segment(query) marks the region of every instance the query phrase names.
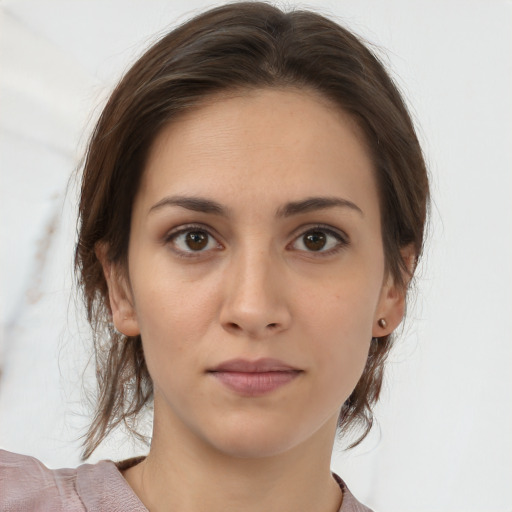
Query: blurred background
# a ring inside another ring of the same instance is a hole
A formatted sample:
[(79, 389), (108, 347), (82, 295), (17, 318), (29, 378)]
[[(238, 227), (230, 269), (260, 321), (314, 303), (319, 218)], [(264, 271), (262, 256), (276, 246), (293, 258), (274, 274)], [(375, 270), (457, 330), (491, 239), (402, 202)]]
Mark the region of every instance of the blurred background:
[[(378, 425), (364, 443), (348, 453), (336, 448), (332, 465), (360, 500), (380, 512), (489, 512), (512, 511), (512, 93), (512, 3), (508, 0), (352, 0), (296, 2), (291, 0), (277, 6), (312, 8), (333, 17), (372, 43), (406, 96), (423, 142), (432, 177), (433, 205), (429, 238), (403, 331), (390, 359), (383, 398), (376, 411)], [(77, 188), (74, 176), (91, 127), (119, 75), (161, 34), (204, 8), (220, 3), (192, 0), (2, 0), (0, 4), (0, 448), (35, 456), (52, 468), (79, 464), (80, 438), (89, 420), (85, 394), (92, 385), (90, 334), (74, 287), (72, 266)], [(119, 431), (95, 453), (92, 462), (104, 458), (122, 459), (146, 450)]]

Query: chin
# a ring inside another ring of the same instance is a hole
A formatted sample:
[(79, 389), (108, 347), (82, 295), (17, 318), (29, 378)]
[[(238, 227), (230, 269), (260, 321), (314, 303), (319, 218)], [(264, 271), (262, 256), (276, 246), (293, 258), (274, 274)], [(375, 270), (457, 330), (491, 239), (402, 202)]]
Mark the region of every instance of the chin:
[(292, 449), (298, 442), (294, 443), (290, 436), (289, 432), (279, 435), (274, 432), (250, 432), (234, 433), (230, 436), (223, 435), (221, 439), (210, 439), (210, 443), (214, 449), (223, 454), (232, 458), (249, 459), (267, 458), (279, 455)]
[(273, 415), (249, 415), (240, 417), (232, 418), (230, 422), (225, 416), (223, 420), (215, 425), (209, 423), (207, 432), (203, 431), (203, 440), (215, 450), (228, 456), (243, 459), (250, 459), (264, 458), (276, 456), (288, 451), (314, 437), (316, 429), (312, 428), (310, 433), (307, 429), (296, 427), (298, 423), (281, 417), (279, 422)]

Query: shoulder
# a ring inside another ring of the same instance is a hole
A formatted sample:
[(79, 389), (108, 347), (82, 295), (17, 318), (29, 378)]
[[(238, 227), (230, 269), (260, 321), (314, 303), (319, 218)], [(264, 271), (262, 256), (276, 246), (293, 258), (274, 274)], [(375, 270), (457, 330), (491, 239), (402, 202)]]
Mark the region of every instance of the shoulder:
[(12, 453), (4, 450), (0, 450), (0, 510), (21, 511), (51, 510), (55, 511), (68, 510), (72, 512), (84, 510), (76, 491), (76, 470), (70, 469), (51, 470), (34, 457)]
[(133, 461), (126, 461), (118, 465), (108, 460), (103, 460), (93, 464), (84, 464), (75, 469), (69, 468), (52, 470), (33, 457), (22, 455), (0, 450), (0, 511), (25, 512), (33, 511), (72, 512), (129, 510), (131, 512), (148, 512), (119, 471)]
[(358, 501), (350, 491), (345, 483), (337, 474), (333, 473), (333, 476), (339, 485), (342, 491), (343, 495), (342, 505), (339, 512), (373, 512), (372, 510), (364, 505)]

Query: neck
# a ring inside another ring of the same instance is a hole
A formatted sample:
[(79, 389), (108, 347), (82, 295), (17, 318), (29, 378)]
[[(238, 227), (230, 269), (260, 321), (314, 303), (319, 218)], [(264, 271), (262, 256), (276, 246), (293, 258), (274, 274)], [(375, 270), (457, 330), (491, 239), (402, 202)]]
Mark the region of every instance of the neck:
[(327, 424), (304, 443), (273, 456), (240, 458), (226, 454), (188, 433), (184, 435), (168, 425), (158, 423), (155, 416), (154, 433), (150, 453), (144, 461), (125, 472), (125, 477), (146, 507), (153, 512), (179, 511), (184, 512), (228, 512), (235, 511), (298, 512), (305, 511), (338, 512), (342, 498), (340, 489), (330, 473), (330, 462), (335, 426)]

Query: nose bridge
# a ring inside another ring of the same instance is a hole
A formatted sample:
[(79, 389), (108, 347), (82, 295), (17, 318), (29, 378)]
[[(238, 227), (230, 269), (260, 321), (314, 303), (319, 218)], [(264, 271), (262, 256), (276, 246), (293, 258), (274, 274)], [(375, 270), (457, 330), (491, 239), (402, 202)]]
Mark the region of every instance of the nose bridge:
[(278, 255), (273, 253), (272, 248), (253, 240), (247, 242), (234, 253), (228, 269), (226, 293), (221, 316), (221, 322), (225, 328), (244, 333), (251, 336), (260, 336), (286, 328), (290, 320), (289, 306), (286, 299), (286, 291), (283, 285), (283, 269)]
[(252, 302), (255, 306), (261, 301), (260, 308), (273, 298), (271, 283), (272, 266), (276, 264), (270, 250), (248, 246), (241, 253), (235, 264), (235, 273), (237, 277), (234, 284), (237, 295), (240, 294), (237, 301), (241, 301), (249, 306)]

